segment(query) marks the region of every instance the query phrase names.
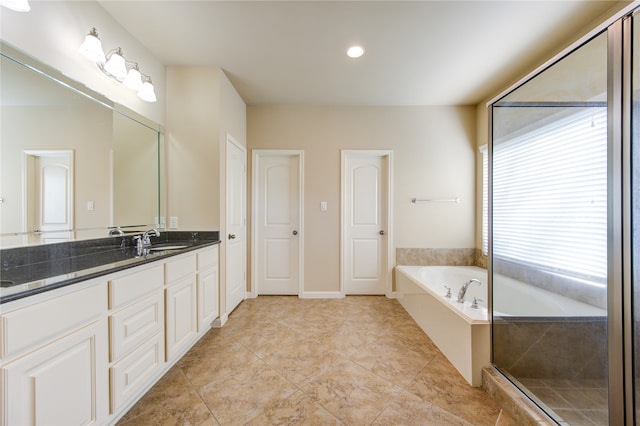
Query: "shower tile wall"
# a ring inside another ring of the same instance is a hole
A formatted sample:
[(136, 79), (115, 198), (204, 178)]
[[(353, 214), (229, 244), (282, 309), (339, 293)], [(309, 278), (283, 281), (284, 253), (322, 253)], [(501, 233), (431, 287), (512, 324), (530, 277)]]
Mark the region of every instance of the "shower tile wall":
[(502, 367), (519, 380), (532, 379), (604, 380), (606, 372), (602, 367), (607, 360), (606, 317), (576, 318), (557, 318), (495, 317), (493, 333), (494, 345), (494, 363)]
[[(478, 259), (480, 251), (474, 248), (396, 248), (396, 265), (427, 266), (478, 266)], [(484, 266), (486, 269), (486, 257)]]

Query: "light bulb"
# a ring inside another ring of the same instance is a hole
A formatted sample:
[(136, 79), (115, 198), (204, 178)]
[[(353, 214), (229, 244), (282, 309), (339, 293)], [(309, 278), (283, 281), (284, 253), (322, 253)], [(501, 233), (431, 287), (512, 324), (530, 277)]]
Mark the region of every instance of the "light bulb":
[(28, 0), (0, 0), (0, 6), (3, 6), (15, 11), (22, 12), (26, 12), (30, 11), (30, 6), (28, 2)]
[(138, 91), (142, 89), (143, 84), (140, 71), (135, 67), (130, 69), (128, 73), (126, 78), (124, 79), (123, 84), (124, 84), (131, 89)]
[(347, 55), (351, 58), (357, 58), (361, 57), (364, 53), (364, 49), (360, 46), (351, 46), (347, 51)]
[(80, 45), (79, 52), (83, 55), (94, 62), (104, 63), (106, 60), (102, 47), (101, 42), (94, 27), (90, 32), (85, 38), (84, 42)]
[(143, 100), (147, 102), (156, 102), (156, 97), (153, 85), (150, 81), (145, 81), (142, 85), (142, 87), (138, 93), (137, 95)]
[(115, 52), (111, 54), (104, 66), (104, 70), (115, 78), (121, 81), (127, 76), (127, 72), (125, 63), (125, 59), (123, 58), (121, 49), (119, 47)]

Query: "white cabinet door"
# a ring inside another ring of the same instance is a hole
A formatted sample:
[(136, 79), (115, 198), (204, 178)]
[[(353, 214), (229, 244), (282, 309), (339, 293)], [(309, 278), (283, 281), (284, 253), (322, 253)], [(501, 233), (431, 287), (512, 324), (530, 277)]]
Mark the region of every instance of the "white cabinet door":
[(198, 332), (210, 327), (212, 322), (219, 316), (219, 302), (218, 298), (219, 290), (218, 266), (214, 266), (202, 272), (198, 273)]
[(106, 321), (102, 320), (87, 326), (21, 358), (2, 366), (2, 391), (5, 401), (2, 423), (10, 425), (83, 425), (103, 423), (108, 414), (107, 327)]
[(195, 340), (197, 336), (197, 308), (196, 299), (197, 293), (196, 276), (195, 273), (172, 285), (166, 289), (166, 301), (165, 305), (166, 313), (166, 357), (168, 362), (172, 360), (186, 350)]

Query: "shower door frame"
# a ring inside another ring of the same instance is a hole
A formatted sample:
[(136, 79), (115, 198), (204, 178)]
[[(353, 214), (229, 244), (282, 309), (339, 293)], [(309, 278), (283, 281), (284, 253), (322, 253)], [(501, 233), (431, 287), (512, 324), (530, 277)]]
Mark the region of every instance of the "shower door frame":
[[(603, 31), (607, 31), (607, 94), (608, 158), (607, 271), (608, 406), (609, 423), (617, 425), (635, 425), (634, 325), (633, 306), (631, 210), (631, 115), (632, 15), (640, 6), (640, 2), (636, 1), (624, 8), (597, 27), (487, 103), (488, 115), (488, 159), (488, 199), (493, 200), (493, 104), (532, 79), (585, 44)], [(490, 201), (488, 208), (488, 270), (488, 284), (491, 295), (493, 290), (493, 207)], [(493, 316), (492, 297), (488, 298), (488, 308)], [(492, 363), (494, 358), (492, 342), (491, 347), (491, 357)], [(493, 327), (491, 327), (491, 338), (493, 342)]]

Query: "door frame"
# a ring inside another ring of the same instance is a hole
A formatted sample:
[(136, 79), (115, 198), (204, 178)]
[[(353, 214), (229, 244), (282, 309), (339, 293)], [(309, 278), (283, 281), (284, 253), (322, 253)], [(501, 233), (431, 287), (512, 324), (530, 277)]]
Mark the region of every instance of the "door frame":
[(384, 274), (385, 280), (385, 295), (390, 298), (396, 297), (392, 289), (392, 272), (395, 265), (394, 257), (393, 228), (393, 150), (341, 150), (341, 181), (340, 185), (341, 193), (341, 224), (340, 247), (340, 291), (341, 297), (345, 298), (345, 266), (346, 240), (346, 229), (348, 221), (345, 207), (347, 202), (345, 189), (347, 174), (346, 168), (348, 156), (365, 154), (367, 155), (381, 157), (387, 169), (386, 184), (387, 188), (386, 225), (386, 234), (387, 270)]
[(258, 150), (254, 149), (252, 152), (252, 172), (251, 201), (252, 203), (251, 212), (251, 288), (250, 297), (255, 298), (259, 294), (257, 280), (258, 260), (257, 251), (259, 246), (258, 241), (258, 216), (255, 212), (258, 204), (259, 173), (260, 159), (266, 157), (280, 156), (297, 157), (298, 161), (298, 175), (299, 185), (298, 190), (299, 204), (298, 217), (299, 215), (298, 251), (298, 297), (302, 296), (304, 292), (304, 182), (304, 150)]

